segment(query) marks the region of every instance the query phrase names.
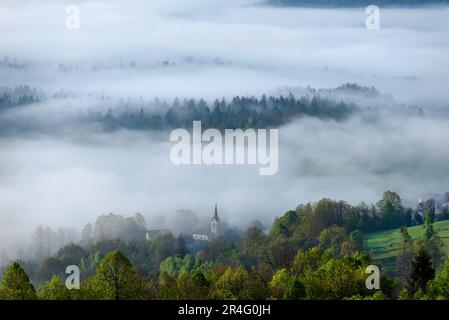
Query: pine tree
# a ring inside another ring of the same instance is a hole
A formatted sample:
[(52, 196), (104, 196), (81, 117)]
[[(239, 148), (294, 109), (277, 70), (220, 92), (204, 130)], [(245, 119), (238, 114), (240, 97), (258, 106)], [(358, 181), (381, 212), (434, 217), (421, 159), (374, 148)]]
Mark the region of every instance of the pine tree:
[(409, 277), (408, 284), (409, 290), (413, 293), (420, 291), (425, 292), (428, 281), (432, 280), (435, 276), (435, 271), (432, 265), (431, 257), (428, 252), (425, 248), (421, 246), (418, 251), (412, 262), (410, 275)]
[(398, 276), (405, 280), (410, 273), (410, 269), (411, 263), (413, 256), (413, 242), (411, 237), (408, 232), (407, 228), (403, 226), (400, 231), (402, 238), (402, 247), (400, 252), (396, 259), (396, 263), (398, 270)]
[(444, 245), (437, 233), (434, 230), (433, 226), (433, 222), (432, 211), (426, 208), (424, 216), (424, 226), (425, 230), (423, 239), (420, 240), (420, 245), (426, 248), (430, 256), (434, 267), (437, 271), (439, 269), (444, 260), (445, 255), (443, 251)]
[(30, 282), (29, 277), (17, 262), (13, 262), (8, 268), (5, 273), (0, 284), (0, 299), (5, 300), (33, 300), (37, 299), (35, 290), (33, 286)]
[(434, 231), (432, 218), (431, 214), (429, 210), (426, 210), (425, 214), (424, 215), (424, 222), (425, 234), (424, 234), (426, 239), (430, 239), (434, 236), (435, 232)]

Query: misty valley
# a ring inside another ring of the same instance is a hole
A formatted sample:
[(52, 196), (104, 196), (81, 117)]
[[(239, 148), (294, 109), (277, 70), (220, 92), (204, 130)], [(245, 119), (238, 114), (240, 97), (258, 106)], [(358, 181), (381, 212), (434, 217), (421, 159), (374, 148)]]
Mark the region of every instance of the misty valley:
[[(0, 300), (449, 300), (449, 91), (449, 26), (447, 1), (363, 1), (249, 0), (123, 1), (22, 1), (3, 0), (0, 6), (0, 236)], [(183, 303), (179, 309), (184, 314), (198, 313), (213, 318), (216, 312), (211, 306)], [(370, 271), (374, 270), (377, 285), (368, 285)], [(259, 310), (249, 303), (245, 310)]]

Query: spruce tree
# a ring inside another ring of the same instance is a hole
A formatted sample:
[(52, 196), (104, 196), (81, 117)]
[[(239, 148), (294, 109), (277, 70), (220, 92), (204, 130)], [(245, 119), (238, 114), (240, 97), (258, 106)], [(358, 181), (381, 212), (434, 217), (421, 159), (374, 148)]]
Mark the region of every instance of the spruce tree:
[(409, 290), (413, 293), (420, 291), (425, 292), (428, 281), (432, 280), (435, 276), (435, 271), (432, 265), (432, 261), (427, 249), (423, 247), (420, 247), (416, 255), (413, 259), (411, 266), (411, 270), (408, 282)]
[(411, 237), (408, 232), (407, 228), (403, 225), (400, 230), (402, 238), (402, 247), (400, 252), (396, 259), (396, 263), (399, 277), (404, 280), (405, 280), (410, 273), (410, 268), (413, 257), (413, 241)]
[(0, 284), (0, 299), (5, 300), (33, 300), (37, 299), (36, 293), (34, 288), (30, 281), (28, 276), (22, 268), (19, 263), (13, 262), (8, 268), (4, 274), (2, 280)]

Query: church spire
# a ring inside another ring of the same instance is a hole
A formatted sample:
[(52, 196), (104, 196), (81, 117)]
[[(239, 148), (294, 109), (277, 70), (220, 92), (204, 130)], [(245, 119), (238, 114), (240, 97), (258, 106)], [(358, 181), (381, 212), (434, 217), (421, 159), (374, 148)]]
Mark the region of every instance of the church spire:
[(220, 220), (218, 216), (217, 204), (215, 204), (215, 207), (214, 214), (211, 220), (211, 230), (212, 238), (216, 238), (218, 236), (219, 232), (219, 228)]
[(217, 208), (217, 204), (215, 204), (215, 207), (213, 219), (219, 221)]

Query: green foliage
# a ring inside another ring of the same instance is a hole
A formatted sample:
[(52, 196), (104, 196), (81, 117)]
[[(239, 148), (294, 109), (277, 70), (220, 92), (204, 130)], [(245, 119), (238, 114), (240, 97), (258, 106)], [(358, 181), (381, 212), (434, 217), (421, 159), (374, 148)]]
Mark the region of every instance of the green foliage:
[(433, 266), (435, 270), (438, 270), (444, 261), (445, 255), (443, 251), (444, 247), (444, 245), (441, 239), (438, 235), (434, 235), (429, 239), (425, 238), (417, 241), (417, 247), (424, 247), (428, 252), (430, 256), (432, 263)]
[(234, 269), (232, 267), (228, 267), (215, 283), (212, 283), (212, 298), (216, 299), (233, 300), (262, 300), (267, 298), (267, 289), (264, 283), (258, 277), (253, 274), (251, 274), (241, 267)]
[[(102, 240), (94, 242), (86, 230), (86, 247), (71, 245), (63, 247), (55, 257), (47, 257), (39, 263), (32, 262), (20, 263), (40, 289), (38, 295), (42, 299), (265, 299), (388, 299), (397, 297), (398, 282), (381, 272), (381, 290), (373, 291), (366, 289), (366, 266), (373, 264), (371, 257), (362, 251), (364, 247), (373, 250), (372, 234), (367, 235), (368, 240), (364, 243), (364, 231), (406, 221), (411, 213), (403, 208), (399, 196), (393, 192), (387, 191), (376, 207), (363, 204), (354, 207), (343, 201), (321, 200), (316, 203), (303, 204), (276, 219), (270, 232), (266, 234), (256, 226), (249, 228), (242, 237), (219, 238), (209, 242), (199, 242), (184, 236), (174, 237), (170, 234), (162, 234), (151, 240), (130, 241), (114, 240)], [(446, 296), (444, 269), (434, 281), (429, 282), (431, 273), (422, 257), (413, 262), (414, 271), (409, 272), (414, 244), (426, 252), (431, 269), (433, 264), (437, 267), (443, 256), (443, 241), (440, 237), (449, 227), (449, 222), (430, 223), (431, 219), (427, 216), (426, 223), (434, 232), (430, 238), (416, 239), (423, 235), (422, 226), (406, 228), (377, 234), (388, 238), (388, 246), (383, 241), (378, 247), (395, 249), (400, 254), (397, 260), (398, 270), (403, 268), (403, 279), (410, 274), (409, 289), (402, 292), (400, 298), (423, 299)], [(77, 264), (81, 267), (83, 277), (80, 290), (67, 291), (61, 279), (65, 263)], [(136, 215), (135, 222), (139, 221), (139, 229), (144, 227), (144, 219)], [(424, 271), (429, 271), (427, 279), (418, 278)], [(105, 220), (118, 218), (110, 215)], [(108, 223), (101, 223), (105, 230)], [(121, 223), (129, 223), (120, 218)], [(52, 278), (47, 283), (41, 281)]]
[(412, 241), (412, 239), (409, 233), (408, 232), (407, 227), (403, 226), (400, 229), (401, 237), (402, 235), (402, 240), (403, 244), (410, 244)]
[(424, 232), (425, 238), (430, 239), (433, 237), (435, 232), (434, 231), (433, 224), (433, 219), (430, 211), (428, 210), (426, 210), (424, 216), (424, 222), (425, 234)]
[[(373, 258), (373, 260), (377, 261), (385, 267), (390, 272), (394, 272), (396, 266), (395, 262), (403, 249), (403, 237), (399, 229), (390, 230), (377, 232), (367, 233), (365, 239), (365, 249)], [(435, 235), (439, 237), (444, 247), (440, 247), (442, 257), (447, 256), (449, 249), (449, 220), (439, 221), (432, 224), (435, 231)], [(420, 226), (408, 227), (407, 230), (409, 235), (413, 242), (414, 247), (415, 245), (423, 235), (423, 225), (418, 225)], [(411, 251), (415, 251), (412, 248)]]
[(164, 234), (166, 235), (161, 235), (157, 237), (149, 244), (149, 248), (151, 253), (152, 259), (152, 264), (158, 267), (162, 261), (168, 257), (176, 255), (177, 246), (177, 242), (173, 235), (169, 234)]
[(108, 254), (100, 263), (95, 276), (90, 284), (90, 288), (98, 299), (117, 300), (132, 300), (141, 299), (142, 282), (137, 272), (129, 261), (121, 252), (116, 250)]
[(404, 289), (400, 292), (399, 296), (399, 300), (413, 300), (413, 296), (407, 288), (402, 288)]
[(38, 298), (42, 300), (70, 300), (71, 298), (70, 291), (66, 288), (65, 284), (59, 276), (53, 276), (50, 281), (46, 282), (40, 289), (38, 293)]
[(426, 248), (421, 246), (418, 250), (416, 255), (413, 259), (408, 284), (409, 291), (412, 293), (416, 293), (419, 291), (425, 292), (427, 285), (427, 283), (435, 277), (435, 271), (432, 265), (431, 258)]
[(396, 263), (398, 272), (398, 276), (403, 280), (407, 278), (410, 272), (411, 262), (413, 258), (414, 254), (413, 247), (413, 242), (411, 237), (408, 232), (407, 228), (403, 226), (400, 230), (401, 235), (402, 239), (402, 247), (400, 252), (396, 259)]
[(280, 218), (276, 219), (270, 232), (270, 236), (274, 238), (279, 237), (290, 237), (293, 233), (295, 229), (298, 222), (299, 218), (298, 214), (294, 211), (293, 210), (289, 210)]
[(206, 299), (209, 297), (210, 283), (201, 271), (195, 271), (192, 273), (186, 271), (182, 271), (177, 278), (165, 272), (161, 272), (158, 285), (157, 292), (155, 296), (160, 299), (169, 300), (197, 300)]
[(298, 277), (288, 271), (288, 270), (284, 268), (279, 270), (274, 274), (272, 279), (269, 284), (270, 292), (270, 298), (273, 299), (293, 300), (297, 300), (301, 299), (305, 297), (305, 290), (304, 286)]
[(185, 300), (190, 299), (197, 300), (201, 298), (202, 294), (202, 288), (196, 280), (192, 275), (192, 274), (184, 270), (179, 276), (177, 280), (178, 295), (180, 299)]
[(362, 251), (363, 249), (364, 236), (362, 231), (358, 229), (352, 231), (349, 236), (349, 243), (351, 251)]
[(322, 254), (322, 253), (317, 246), (306, 251), (301, 251), (303, 250), (298, 251), (294, 259), (292, 266), (292, 271), (297, 275), (301, 275), (312, 272), (318, 268), (326, 258)]
[(431, 296), (436, 299), (444, 299), (449, 300), (449, 256), (446, 260), (444, 265), (442, 269), (438, 275), (432, 280), (428, 283), (428, 291)]
[(367, 276), (365, 272), (366, 265), (355, 263), (354, 257), (346, 256), (341, 259), (337, 259), (333, 258), (321, 265), (314, 271), (310, 271), (302, 276), (300, 279), (304, 283), (307, 299), (339, 300), (347, 297), (351, 297), (358, 294), (365, 296), (371, 293), (366, 289), (365, 282)]
[(296, 240), (292, 238), (288, 239), (281, 237), (267, 242), (262, 250), (262, 255), (263, 263), (266, 264), (274, 271), (280, 268), (290, 266), (299, 246)]
[(37, 268), (37, 274), (40, 280), (48, 280), (52, 278), (52, 276), (57, 275), (61, 275), (63, 274), (65, 269), (63, 263), (62, 265), (61, 261), (55, 258), (51, 257), (46, 257)]
[(394, 192), (390, 191), (386, 191), (383, 195), (382, 199), (377, 203), (377, 206), (385, 223), (385, 227), (390, 228), (395, 228), (398, 224), (402, 222), (404, 210), (402, 206), (402, 201), (398, 194)]
[(237, 250), (237, 259), (241, 262), (243, 266), (248, 267), (259, 264), (261, 262), (261, 258), (264, 246), (266, 242), (266, 237), (263, 233), (262, 230), (256, 227), (250, 227), (245, 233), (243, 237)]
[(304, 284), (300, 281), (299, 277), (294, 277), (288, 284), (285, 292), (283, 298), (286, 300), (299, 300), (304, 298), (306, 294)]
[(350, 298), (346, 298), (343, 300), (387, 300), (390, 298), (381, 291), (376, 291), (373, 295), (363, 296), (359, 294), (354, 296)]
[[(364, 299), (386, 297), (390, 294), (389, 290), (376, 295), (366, 288), (365, 282), (367, 275), (365, 272), (366, 267), (372, 263), (370, 258), (367, 254), (359, 253), (349, 255), (345, 255), (340, 258), (336, 258), (328, 251), (324, 253), (317, 247), (304, 251), (299, 251), (295, 257), (291, 269), (281, 269), (276, 272), (270, 282), (270, 288), (271, 298), (276, 299), (342, 299), (354, 297), (358, 297)], [(386, 289), (389, 289), (391, 285), (384, 275), (382, 281)]]
[(283, 268), (277, 271), (273, 276), (269, 284), (270, 292), (271, 293), (270, 298), (273, 299), (283, 299), (287, 290), (288, 286), (288, 285), (292, 280), (293, 276), (289, 273), (287, 269)]
[(204, 260), (189, 254), (182, 258), (178, 256), (171, 256), (162, 261), (160, 265), (159, 271), (162, 273), (166, 273), (172, 277), (176, 278), (183, 272), (195, 273), (193, 272), (207, 269), (211, 265), (210, 262)]
[(322, 251), (330, 250), (334, 256), (339, 256), (343, 253), (349, 250), (349, 238), (344, 228), (333, 225), (332, 227), (326, 228), (322, 230), (319, 236), (319, 246)]
[(312, 210), (308, 210), (302, 213), (303, 217), (301, 224), (298, 228), (298, 232), (304, 235), (307, 240), (308, 245), (313, 246), (317, 244), (320, 233), (325, 229), (333, 225), (340, 226), (343, 222), (343, 212), (346, 211), (346, 212), (350, 211), (350, 207), (346, 203), (333, 201), (325, 198), (319, 201), (314, 205)]
[(82, 247), (78, 245), (74, 244), (70, 244), (61, 248), (57, 253), (56, 256), (61, 262), (64, 266), (71, 265), (79, 265), (82, 259), (86, 259), (88, 255), (88, 252)]
[(2, 280), (0, 284), (0, 300), (33, 300), (37, 299), (35, 290), (33, 286), (30, 282), (28, 276), (22, 268), (17, 262), (13, 262), (7, 269), (3, 276)]

